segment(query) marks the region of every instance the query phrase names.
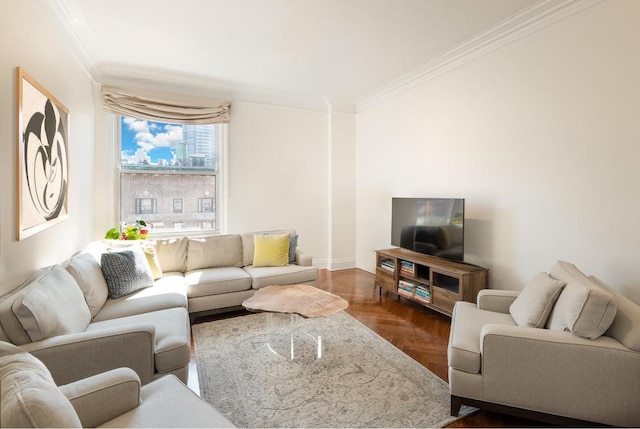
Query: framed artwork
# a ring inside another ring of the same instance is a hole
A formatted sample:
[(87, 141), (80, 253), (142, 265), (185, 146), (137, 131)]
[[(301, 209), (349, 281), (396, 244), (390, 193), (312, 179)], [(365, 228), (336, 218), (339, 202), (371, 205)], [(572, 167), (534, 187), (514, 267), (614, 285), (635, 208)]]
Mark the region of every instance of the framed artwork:
[(68, 152), (68, 109), (22, 69), (18, 66), (17, 71), (17, 183), (17, 206), (16, 210), (17, 232), (17, 240), (22, 240), (66, 219), (68, 215), (68, 185), (69, 181)]

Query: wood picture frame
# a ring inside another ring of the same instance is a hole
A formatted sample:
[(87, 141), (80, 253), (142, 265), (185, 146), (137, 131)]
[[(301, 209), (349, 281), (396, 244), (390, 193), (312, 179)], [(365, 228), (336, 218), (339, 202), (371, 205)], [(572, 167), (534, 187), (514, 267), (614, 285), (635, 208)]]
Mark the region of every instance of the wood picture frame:
[(62, 221), (68, 217), (69, 168), (68, 163), (68, 144), (69, 112), (65, 106), (21, 68), (17, 66), (17, 159), (16, 172), (17, 176), (16, 221), (17, 226), (16, 239), (22, 240)]

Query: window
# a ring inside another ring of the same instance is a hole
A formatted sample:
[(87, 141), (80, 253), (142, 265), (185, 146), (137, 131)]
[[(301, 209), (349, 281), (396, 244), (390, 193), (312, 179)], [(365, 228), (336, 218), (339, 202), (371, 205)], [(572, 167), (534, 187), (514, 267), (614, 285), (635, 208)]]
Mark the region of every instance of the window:
[(157, 214), (157, 202), (156, 198), (135, 198), (135, 214), (142, 214), (146, 215), (151, 214)]
[(218, 210), (220, 162), (220, 148), (226, 147), (227, 125), (185, 125), (157, 122), (121, 116), (119, 120), (120, 162), (120, 220), (129, 224), (141, 218), (152, 225), (151, 234), (179, 231), (183, 234), (190, 233), (214, 232), (220, 229)]
[(203, 229), (209, 229), (213, 227), (210, 222), (200, 222), (200, 228)]
[(198, 212), (201, 213), (209, 213), (214, 211), (214, 199), (212, 198), (199, 198), (198, 201)]
[(173, 213), (183, 213), (183, 199), (181, 198), (174, 198), (173, 201)]

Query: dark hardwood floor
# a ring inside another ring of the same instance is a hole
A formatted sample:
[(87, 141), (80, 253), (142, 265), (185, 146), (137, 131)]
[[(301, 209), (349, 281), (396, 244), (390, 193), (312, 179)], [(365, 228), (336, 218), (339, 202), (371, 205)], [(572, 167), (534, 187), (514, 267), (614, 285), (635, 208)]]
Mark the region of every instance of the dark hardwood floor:
[[(418, 304), (384, 291), (380, 297), (378, 289), (374, 287), (374, 275), (357, 268), (337, 271), (320, 270), (319, 279), (319, 287), (342, 297), (349, 302), (348, 313), (447, 382), (447, 348), (451, 318), (426, 308)], [(458, 421), (448, 427), (539, 427), (548, 425), (542, 423), (481, 410)], [(243, 314), (237, 313), (196, 319), (195, 323)], [(195, 364), (192, 356), (191, 372), (195, 371)]]

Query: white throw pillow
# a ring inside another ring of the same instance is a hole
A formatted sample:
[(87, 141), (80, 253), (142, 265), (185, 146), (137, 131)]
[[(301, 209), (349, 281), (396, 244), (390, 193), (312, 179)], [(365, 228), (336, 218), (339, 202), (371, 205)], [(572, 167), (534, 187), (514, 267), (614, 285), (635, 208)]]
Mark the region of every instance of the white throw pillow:
[(66, 269), (75, 279), (83, 293), (90, 310), (92, 318), (98, 313), (108, 298), (108, 288), (99, 263), (93, 256), (87, 253), (83, 253), (72, 257)]
[(565, 283), (551, 278), (547, 273), (539, 273), (529, 282), (511, 305), (509, 309), (511, 315), (515, 322), (520, 326), (539, 328), (543, 328), (550, 314), (554, 304), (560, 295)]

